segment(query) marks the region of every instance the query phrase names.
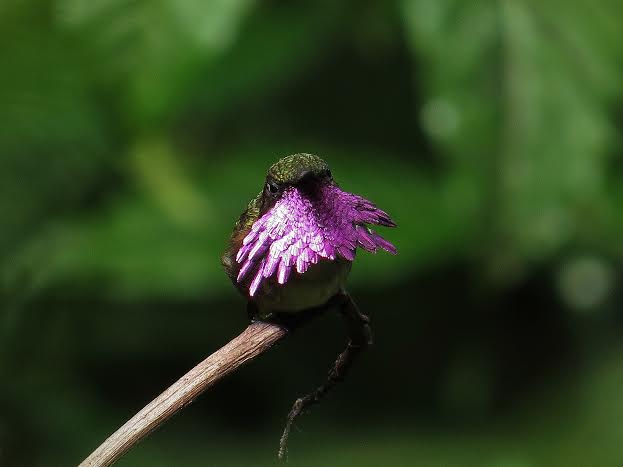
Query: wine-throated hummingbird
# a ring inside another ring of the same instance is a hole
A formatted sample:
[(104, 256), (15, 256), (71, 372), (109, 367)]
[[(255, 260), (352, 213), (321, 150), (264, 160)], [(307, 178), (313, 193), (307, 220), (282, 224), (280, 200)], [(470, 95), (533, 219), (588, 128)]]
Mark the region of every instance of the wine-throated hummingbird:
[(269, 168), (263, 189), (249, 204), (238, 220), (231, 236), (229, 247), (222, 257), (222, 264), (235, 285), (254, 307), (258, 318), (265, 318), (274, 313), (289, 313), (319, 307), (344, 290), (345, 282), (358, 247), (374, 252), (379, 248), (395, 254), (395, 247), (369, 228), (368, 225), (397, 226), (386, 213), (364, 198), (341, 190), (334, 180), (327, 163), (315, 154), (298, 153), (282, 158)]
[(284, 459), (289, 434), (294, 420), (307, 407), (319, 401), (346, 373), (357, 354), (371, 343), (369, 320), (358, 308), (343, 288), (358, 247), (374, 252), (379, 248), (395, 254), (395, 247), (370, 229), (367, 225), (397, 226), (386, 213), (364, 198), (341, 190), (334, 180), (326, 162), (313, 154), (299, 153), (282, 158), (269, 168), (263, 189), (248, 205), (236, 224), (230, 239), (229, 247), (222, 257), (222, 262), (228, 275), (241, 293), (248, 299), (248, 313), (253, 318), (266, 319), (278, 316), (278, 322), (288, 327), (299, 322), (296, 317), (305, 316), (308, 310), (324, 309), (335, 302), (348, 325), (349, 341), (346, 349), (339, 356), (330, 371), (326, 382), (311, 393), (296, 400), (289, 414), (280, 443), (279, 458)]

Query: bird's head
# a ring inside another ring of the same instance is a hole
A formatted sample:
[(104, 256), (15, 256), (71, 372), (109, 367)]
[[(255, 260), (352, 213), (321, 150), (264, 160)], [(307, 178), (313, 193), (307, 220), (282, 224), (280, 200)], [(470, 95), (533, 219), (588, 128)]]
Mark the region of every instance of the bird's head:
[(318, 191), (318, 187), (334, 184), (331, 171), (327, 163), (322, 159), (316, 155), (305, 153), (298, 153), (284, 157), (270, 167), (267, 173), (266, 179), (263, 191), (264, 202), (262, 211), (265, 212), (280, 198), (286, 190), (296, 190), (308, 197), (313, 197)]

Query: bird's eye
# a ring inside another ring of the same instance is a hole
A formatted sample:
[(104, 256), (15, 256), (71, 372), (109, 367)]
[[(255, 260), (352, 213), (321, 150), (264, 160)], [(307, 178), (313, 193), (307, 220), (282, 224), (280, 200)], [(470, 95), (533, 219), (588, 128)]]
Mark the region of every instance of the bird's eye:
[(277, 194), (279, 191), (279, 189), (278, 185), (273, 182), (269, 181), (266, 185), (266, 189), (269, 193), (273, 194)]
[(327, 178), (332, 179), (332, 173), (330, 169), (328, 169), (326, 173), (327, 174)]

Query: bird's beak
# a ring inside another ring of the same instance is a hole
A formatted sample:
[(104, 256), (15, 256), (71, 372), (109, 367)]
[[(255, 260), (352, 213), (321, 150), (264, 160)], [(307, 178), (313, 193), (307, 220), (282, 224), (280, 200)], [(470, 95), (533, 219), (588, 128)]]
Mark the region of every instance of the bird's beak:
[(308, 196), (310, 196), (316, 193), (318, 187), (317, 178), (313, 171), (303, 171), (298, 177), (296, 184), (297, 188)]
[(300, 173), (297, 179), (297, 184), (304, 184), (308, 182), (309, 180), (313, 178), (314, 174), (312, 171), (307, 170)]

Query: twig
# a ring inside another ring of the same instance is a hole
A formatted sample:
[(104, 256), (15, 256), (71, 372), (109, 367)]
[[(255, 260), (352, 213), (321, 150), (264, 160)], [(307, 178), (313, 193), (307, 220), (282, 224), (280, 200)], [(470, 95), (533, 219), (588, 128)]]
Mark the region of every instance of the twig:
[(278, 457), (279, 461), (284, 461), (287, 451), (287, 444), (293, 422), (305, 409), (317, 403), (339, 382), (345, 377), (357, 356), (368, 346), (372, 344), (372, 337), (368, 317), (362, 313), (349, 295), (344, 292), (336, 298), (339, 302), (340, 312), (348, 325), (349, 341), (345, 350), (339, 354), (328, 374), (326, 382), (307, 395), (296, 400), (289, 414), (280, 442)]
[(256, 322), (251, 324), (238, 336), (196, 366), (129, 420), (107, 439), (90, 455), (81, 463), (80, 467), (109, 466), (135, 445), (177, 412), (194, 401), (203, 392), (224, 377), (233, 372), (242, 365), (256, 358), (287, 335), (287, 329), (277, 324), (262, 322)]

